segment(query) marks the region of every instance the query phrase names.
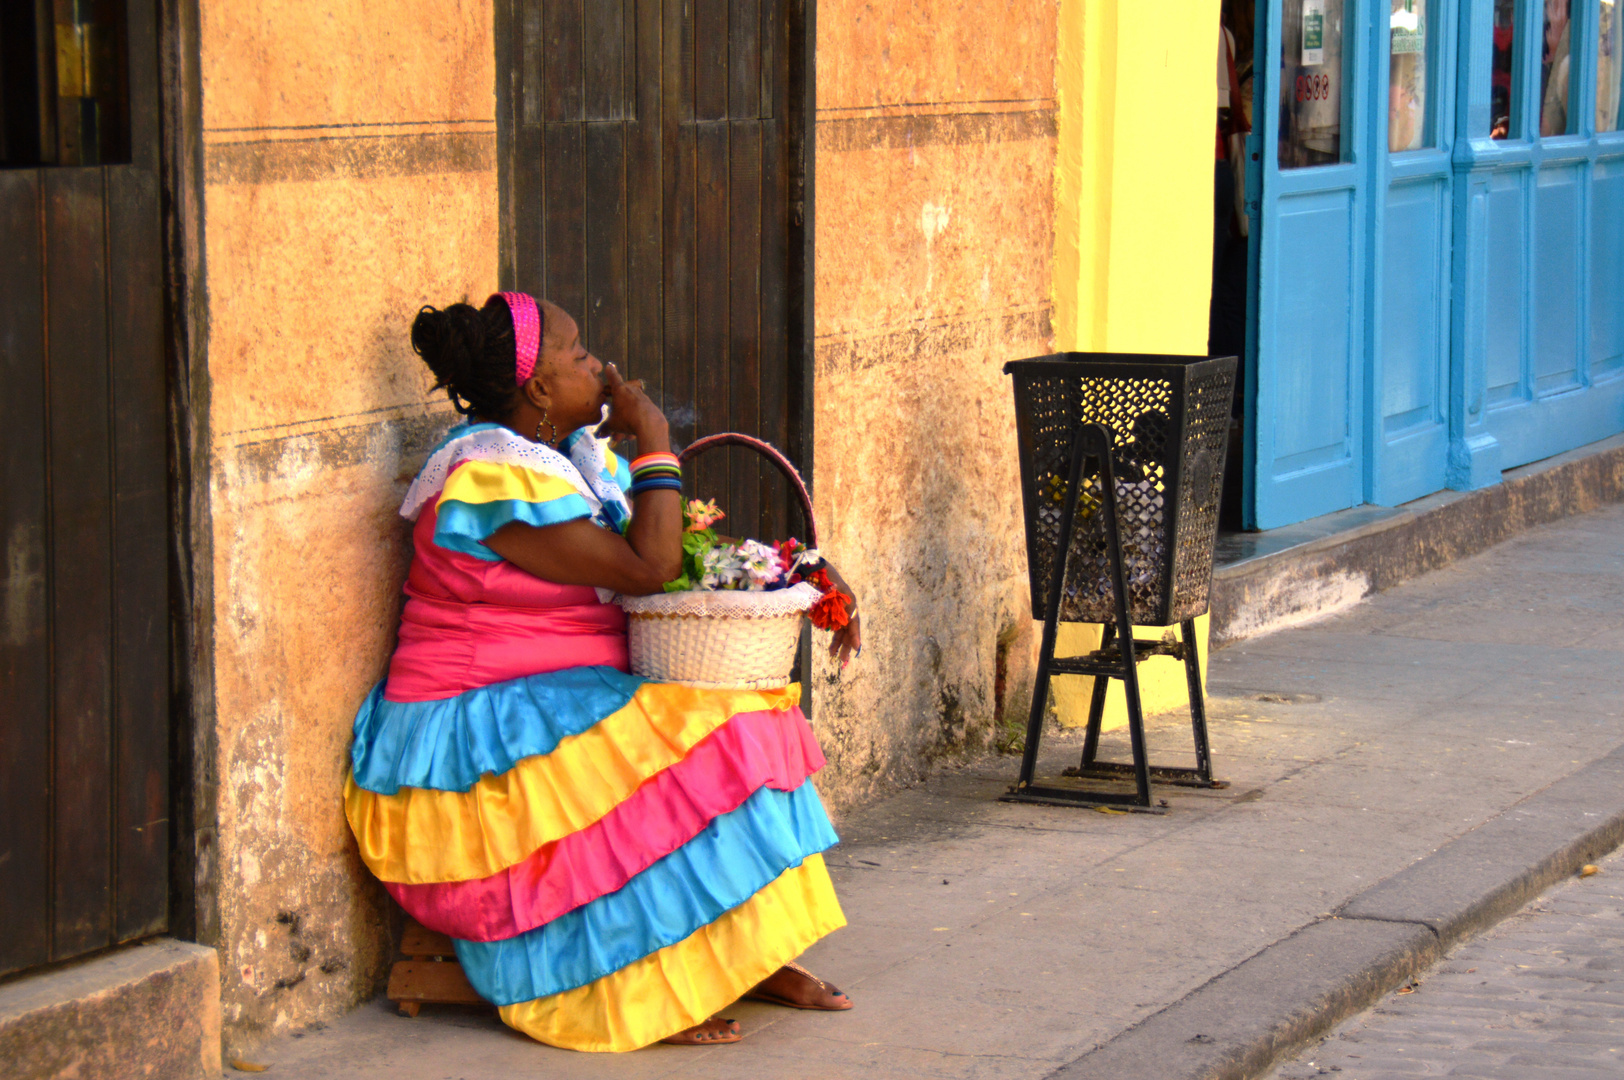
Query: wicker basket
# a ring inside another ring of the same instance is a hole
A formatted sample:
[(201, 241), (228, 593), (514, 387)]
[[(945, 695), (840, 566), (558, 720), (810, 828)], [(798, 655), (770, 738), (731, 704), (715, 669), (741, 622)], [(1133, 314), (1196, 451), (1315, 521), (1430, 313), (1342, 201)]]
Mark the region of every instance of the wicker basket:
[[(777, 688), (788, 685), (793, 671), (803, 615), (822, 595), (816, 587), (804, 582), (786, 589), (769, 591), (688, 591), (618, 599), (628, 617), (630, 662), (633, 673), (651, 679), (707, 687)], [(767, 443), (748, 436), (726, 433), (695, 440), (680, 455), (684, 463), (713, 446), (741, 445), (758, 451), (783, 473), (799, 500), (807, 525), (809, 546), (817, 546), (817, 534), (809, 495), (802, 480), (788, 459)]]

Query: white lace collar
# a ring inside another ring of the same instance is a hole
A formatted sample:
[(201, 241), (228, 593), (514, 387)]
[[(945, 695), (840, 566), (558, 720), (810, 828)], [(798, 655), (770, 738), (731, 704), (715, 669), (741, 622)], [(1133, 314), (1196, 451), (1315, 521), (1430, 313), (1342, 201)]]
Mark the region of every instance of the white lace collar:
[(443, 490), (448, 475), (462, 461), (475, 460), (517, 465), (567, 481), (592, 506), (595, 515), (601, 510), (608, 526), (619, 529), (632, 513), (625, 495), (608, 470), (605, 445), (582, 429), (564, 443), (568, 456), (542, 443), (532, 442), (503, 425), (491, 423), (465, 423), (454, 426), (431, 454), (407, 492), (399, 513), (409, 520), (416, 520), (424, 506)]

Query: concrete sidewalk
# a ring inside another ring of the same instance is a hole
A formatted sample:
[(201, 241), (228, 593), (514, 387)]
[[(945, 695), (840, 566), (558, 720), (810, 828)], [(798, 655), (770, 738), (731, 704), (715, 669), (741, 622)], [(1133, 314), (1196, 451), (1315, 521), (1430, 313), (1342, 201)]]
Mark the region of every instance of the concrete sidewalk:
[[(337, 1024), (273, 1041), (252, 1056), (278, 1075), (317, 1078), (668, 1077), (973, 1078), (1249, 1076), (1431, 963), (1446, 946), (1512, 912), (1579, 858), (1593, 859), (1624, 836), (1624, 749), (1624, 677), (1624, 506), (1533, 529), (1496, 549), (1409, 583), (1322, 623), (1247, 642), (1212, 657), (1213, 754), (1227, 791), (1159, 790), (1172, 806), (1164, 817), (997, 803), (1017, 767), (1010, 757), (953, 769), (840, 823), (844, 841), (829, 857), (851, 925), (815, 947), (806, 964), (851, 993), (858, 1007), (847, 1014), (805, 1014), (747, 1002), (729, 1010), (749, 1033), (743, 1044), (703, 1049), (664, 1047), (613, 1057), (568, 1053), (528, 1042), (484, 1012), (428, 1008), (408, 1021), (378, 1000)], [(1152, 753), (1166, 763), (1189, 763), (1187, 723), (1171, 717), (1152, 726)], [(1076, 738), (1046, 737), (1044, 771), (1056, 771), (1080, 750)], [(1120, 734), (1106, 748), (1125, 757)]]

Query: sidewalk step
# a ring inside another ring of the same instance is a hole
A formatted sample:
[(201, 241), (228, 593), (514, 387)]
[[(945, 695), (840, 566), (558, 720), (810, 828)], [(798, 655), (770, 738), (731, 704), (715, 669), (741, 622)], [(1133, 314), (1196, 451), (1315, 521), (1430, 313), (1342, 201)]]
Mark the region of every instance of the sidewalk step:
[(1395, 508), (1361, 506), (1269, 532), (1223, 535), (1212, 584), (1210, 642), (1214, 649), (1318, 619), (1356, 604), (1366, 597), (1485, 550), (1537, 526), (1624, 501), (1624, 435), (1614, 437), (1504, 473), (1500, 484), (1470, 492), (1443, 491)]

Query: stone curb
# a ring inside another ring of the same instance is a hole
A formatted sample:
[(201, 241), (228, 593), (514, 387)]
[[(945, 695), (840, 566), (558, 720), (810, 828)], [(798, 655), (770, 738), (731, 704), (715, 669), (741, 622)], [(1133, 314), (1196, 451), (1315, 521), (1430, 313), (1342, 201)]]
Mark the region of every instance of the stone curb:
[(1336, 914), (1301, 928), (1051, 1075), (1049, 1080), (1248, 1080), (1435, 963), (1449, 947), (1507, 917), (1555, 883), (1624, 842), (1624, 747), (1619, 747), (1355, 897)]
[(65, 1077), (155, 1077), (167, 1080), (209, 1080), (221, 1075), (221, 1015), (218, 959), (215, 949), (159, 937), (0, 984), (0, 1072), (9, 1080), (60, 1080)]

